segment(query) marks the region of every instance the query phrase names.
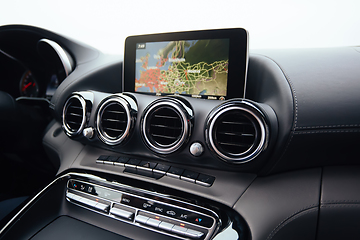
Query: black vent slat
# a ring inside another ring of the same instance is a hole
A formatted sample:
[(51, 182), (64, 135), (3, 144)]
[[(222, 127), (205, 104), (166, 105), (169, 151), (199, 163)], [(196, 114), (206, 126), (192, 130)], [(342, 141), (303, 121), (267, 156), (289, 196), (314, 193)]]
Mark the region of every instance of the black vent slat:
[(125, 112), (121, 111), (110, 110), (106, 111), (109, 113), (120, 114), (125, 114)]
[(151, 127), (168, 128), (169, 129), (181, 130), (183, 128), (181, 127), (175, 127), (164, 125), (155, 124), (151, 124)]
[(168, 139), (176, 140), (179, 138), (172, 136), (167, 136), (163, 135), (151, 134), (153, 137), (161, 138)]
[(248, 148), (252, 146), (251, 144), (247, 144), (235, 143), (222, 142), (218, 142), (218, 144), (223, 145), (235, 147), (244, 147)]
[(102, 119), (102, 121), (115, 122), (121, 123), (125, 123), (127, 122), (123, 120), (113, 119)]
[(178, 116), (174, 116), (160, 115), (156, 115), (153, 117), (159, 118), (163, 118), (174, 119), (175, 120), (180, 118)]
[(227, 121), (222, 121), (223, 124), (227, 124), (242, 125), (248, 125), (252, 126), (252, 123), (250, 122), (240, 121), (242, 122)]
[(82, 119), (82, 114), (73, 113), (69, 113), (65, 115), (70, 116), (68, 115), (72, 116), (81, 117)]
[(81, 126), (81, 123), (72, 121), (67, 121), (68, 124), (71, 124)]
[(250, 137), (254, 137), (254, 134), (253, 133), (249, 133), (233, 132), (218, 132), (218, 134), (222, 134), (231, 136)]
[(104, 130), (109, 131), (119, 132), (123, 132), (125, 130), (119, 129), (110, 128), (106, 127), (103, 127)]
[(79, 106), (70, 105), (69, 108), (75, 109), (82, 110), (82, 108), (83, 107)]

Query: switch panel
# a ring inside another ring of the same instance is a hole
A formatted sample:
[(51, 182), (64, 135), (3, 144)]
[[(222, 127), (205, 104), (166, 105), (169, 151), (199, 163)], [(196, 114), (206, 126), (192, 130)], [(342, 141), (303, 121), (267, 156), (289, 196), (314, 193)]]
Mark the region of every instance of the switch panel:
[[(67, 200), (73, 203), (91, 210), (118, 220), (154, 231), (184, 239), (196, 239), (205, 240), (210, 239), (215, 230), (221, 222), (214, 211), (192, 204), (173, 199), (168, 196), (159, 196), (159, 194), (139, 189), (136, 190), (132, 187), (125, 188), (124, 186), (120, 189), (115, 186), (112, 188), (79, 180), (72, 179), (68, 181), (66, 196)], [(188, 172), (186, 177), (194, 179), (192, 172)], [(163, 166), (159, 166), (158, 170), (164, 170)], [(104, 158), (103, 161), (109, 160)]]

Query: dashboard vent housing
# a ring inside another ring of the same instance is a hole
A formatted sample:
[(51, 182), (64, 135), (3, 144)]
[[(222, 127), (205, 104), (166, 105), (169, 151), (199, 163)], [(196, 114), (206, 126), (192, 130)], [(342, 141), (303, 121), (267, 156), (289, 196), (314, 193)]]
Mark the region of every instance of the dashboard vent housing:
[(115, 95), (105, 99), (101, 104), (97, 112), (96, 125), (99, 138), (105, 143), (109, 145), (117, 145), (123, 142), (129, 136), (132, 131), (134, 123), (136, 119), (137, 106), (135, 110), (132, 106), (136, 106), (136, 104), (130, 104), (129, 101), (135, 102), (131, 98), (119, 95)]
[(66, 102), (63, 109), (62, 122), (63, 120), (63, 128), (66, 134), (71, 137), (74, 137), (82, 133), (86, 123), (86, 102), (82, 96), (78, 95), (72, 95)]
[(189, 138), (192, 128), (192, 121), (193, 117), (192, 110), (179, 100), (170, 98), (165, 98), (152, 102), (144, 112), (141, 123), (141, 130), (144, 141), (148, 147), (156, 153), (165, 154), (169, 154), (174, 152), (181, 148), (181, 147)]
[(251, 161), (265, 149), (268, 137), (268, 128), (266, 124), (264, 116), (260, 110), (251, 103), (244, 101), (230, 101), (213, 110), (208, 119), (206, 126), (206, 140), (209, 148), (219, 156), (223, 161), (234, 163), (243, 163)]

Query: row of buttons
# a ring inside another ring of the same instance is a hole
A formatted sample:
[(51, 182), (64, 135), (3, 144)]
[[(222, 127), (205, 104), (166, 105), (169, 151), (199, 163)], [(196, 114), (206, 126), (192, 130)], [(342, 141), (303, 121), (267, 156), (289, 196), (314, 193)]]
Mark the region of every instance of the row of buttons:
[[(155, 202), (145, 198), (142, 198), (124, 193), (112, 190), (95, 185), (74, 180), (69, 180), (68, 184), (68, 188), (73, 189), (92, 196), (86, 196), (86, 198), (96, 200), (100, 202), (108, 202), (101, 199), (107, 199), (112, 201), (117, 204), (114, 204), (113, 208), (111, 208), (110, 213), (126, 219), (132, 219), (131, 213), (133, 208), (140, 209), (157, 214), (175, 219), (204, 227), (210, 228), (214, 222), (212, 218), (208, 216), (181, 208), (167, 204), (164, 204), (160, 202)], [(120, 208), (122, 210), (127, 210), (131, 212), (126, 213), (121, 211), (113, 210), (114, 207)], [(121, 203), (120, 205), (116, 203)], [(123, 215), (118, 215), (121, 213)]]
[(153, 227), (180, 235), (187, 237), (195, 238), (199, 238), (203, 236), (205, 234), (202, 232), (198, 231), (181, 226), (172, 224), (164, 221), (161, 221), (157, 219), (148, 217), (142, 215), (138, 215), (135, 217), (135, 221), (139, 223), (147, 225)]
[(208, 216), (198, 213), (184, 209), (179, 208), (174, 206), (170, 206), (165, 204), (150, 201), (132, 196), (126, 195), (124, 194), (121, 202), (122, 204), (144, 210), (148, 212), (151, 212), (160, 216), (170, 217), (170, 218), (198, 225), (204, 227), (210, 228), (214, 223), (213, 219)]
[[(101, 203), (91, 199), (87, 197), (82, 197), (76, 194), (70, 192), (66, 192), (66, 197), (71, 200), (79, 203), (86, 206), (99, 210), (103, 212), (109, 213), (117, 217), (132, 221), (135, 211), (132, 209), (123, 209), (123, 207), (117, 204), (110, 208), (110, 204)], [(141, 215), (137, 215), (135, 218), (135, 222), (143, 224), (183, 236), (188, 237), (194, 238), (198, 238), (202, 237), (205, 233), (184, 227), (185, 226), (177, 225), (154, 218)]]
[(209, 229), (213, 229), (215, 223), (213, 218), (205, 214), (200, 213), (195, 210), (185, 209), (173, 205), (160, 202), (149, 199), (133, 195), (117, 190), (108, 189), (98, 185), (85, 182), (79, 180), (69, 179), (67, 185), (68, 189), (66, 193), (67, 200), (84, 207), (90, 208), (109, 216), (133, 224), (141, 224), (144, 226), (150, 226), (161, 232), (165, 231), (186, 238), (202, 239), (208, 233)]
[(101, 211), (106, 212), (108, 212), (108, 210), (110, 206), (110, 204), (101, 203), (97, 201), (82, 197), (78, 195), (68, 192), (66, 194), (67, 198), (71, 199), (72, 200), (80, 203), (89, 207), (94, 208)]
[(121, 166), (142, 171), (151, 172), (156, 174), (160, 174), (160, 176), (166, 175), (167, 176), (180, 179), (186, 181), (207, 187), (211, 186), (215, 180), (215, 177), (180, 168), (154, 162), (146, 161), (132, 158), (122, 157), (108, 156), (102, 155), (95, 161), (98, 163), (106, 164), (110, 165)]

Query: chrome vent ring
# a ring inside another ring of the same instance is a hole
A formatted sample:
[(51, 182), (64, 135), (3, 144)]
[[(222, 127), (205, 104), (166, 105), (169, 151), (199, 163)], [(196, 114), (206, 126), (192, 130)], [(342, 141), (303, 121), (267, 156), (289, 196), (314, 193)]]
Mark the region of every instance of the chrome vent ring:
[(162, 154), (170, 154), (180, 149), (189, 138), (192, 128), (192, 110), (189, 109), (177, 99), (166, 98), (155, 101), (149, 105), (142, 116), (141, 125), (141, 131), (144, 142), (154, 152)]
[(75, 94), (70, 97), (69, 98), (65, 103), (63, 110), (62, 118), (63, 128), (66, 134), (71, 137), (74, 137), (82, 133), (83, 130), (86, 124), (87, 117), (86, 114), (86, 102), (82, 96), (78, 95)]
[(132, 131), (133, 127), (136, 117), (137, 109), (133, 109), (131, 104), (129, 102), (130, 98), (128, 98), (121, 96), (117, 95), (115, 96), (111, 96), (107, 98), (101, 103), (96, 115), (96, 129), (99, 137), (105, 144), (110, 145), (117, 145), (121, 143), (126, 139), (127, 139)]
[(227, 162), (234, 163), (245, 163), (251, 161), (256, 157), (266, 148), (268, 139), (268, 127), (263, 114), (257, 107), (250, 103), (245, 101), (230, 101), (217, 108), (209, 115), (205, 131), (207, 145), (219, 158)]

